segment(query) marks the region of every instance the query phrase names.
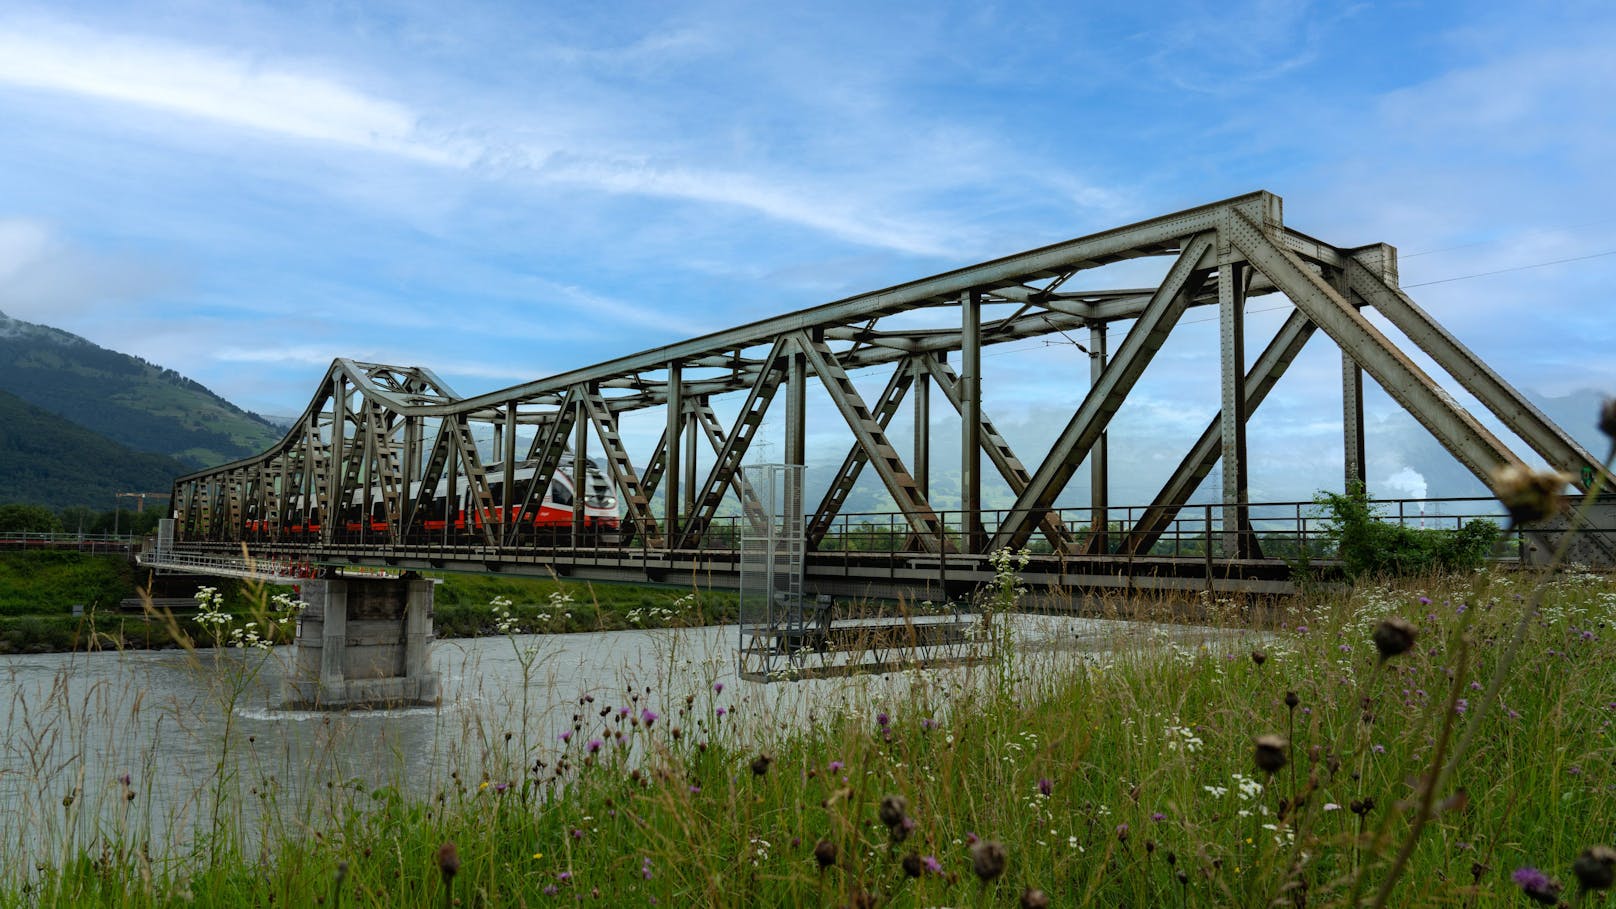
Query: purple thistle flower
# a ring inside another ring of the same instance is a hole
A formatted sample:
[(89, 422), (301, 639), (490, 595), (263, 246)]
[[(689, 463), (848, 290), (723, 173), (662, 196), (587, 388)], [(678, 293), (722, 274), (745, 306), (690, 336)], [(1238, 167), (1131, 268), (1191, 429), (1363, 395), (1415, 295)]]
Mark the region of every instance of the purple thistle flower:
[(927, 855), (921, 858), (922, 864), (925, 870), (932, 873), (941, 873), (942, 867), (939, 861), (933, 855)]
[(876, 719), (879, 726), (884, 728), (888, 726), (890, 722), (890, 717), (884, 712), (878, 712)]
[(544, 895), (553, 896), (558, 893), (557, 887), (553, 884), (547, 884), (542, 891)]
[(1455, 711), (1459, 714), (1465, 714), (1468, 709), (1468, 699), (1458, 699), (1455, 703)]
[(1045, 777), (1038, 780), (1037, 786), (1039, 793), (1043, 796), (1047, 797), (1052, 794), (1053, 784), (1049, 778)]
[(618, 712), (620, 717), (627, 717), (631, 711), (629, 707), (623, 705)]
[(642, 709), (641, 719), (647, 727), (651, 726), (660, 716), (648, 708)]
[(643, 879), (650, 880), (653, 875), (651, 858), (644, 856), (642, 862), (642, 867), (640, 872)]
[(841, 760), (832, 760), (828, 766), (828, 771), (835, 772), (842, 770), (845, 765)]
[(1159, 822), (1166, 819), (1167, 815), (1161, 812), (1154, 812), (1151, 816), (1151, 820)]
[(564, 882), (572, 880), (572, 873), (569, 871), (562, 871), (557, 874), (557, 880)]
[(724, 707), (720, 707), (716, 709), (716, 716), (720, 718), (724, 717), (726, 715), (726, 711)]
[(724, 690), (725, 686), (722, 682), (715, 682), (713, 685), (713, 689), (715, 693), (721, 694)]
[(572, 736), (572, 732), (569, 730), (560, 734), (559, 739), (564, 743), (570, 743)]
[(584, 831), (579, 828), (572, 828), (570, 831), (570, 835), (575, 839), (582, 839), (584, 836)]
[(604, 744), (602, 740), (598, 738), (593, 738), (588, 743), (588, 751), (592, 754), (597, 753), (602, 748)]
[(495, 784), (493, 788), (496, 793), (502, 793), (506, 791), (510, 788), (510, 783), (506, 782), (500, 782)]
[(118, 780), (122, 785), (127, 786), (131, 785), (131, 775), (126, 772), (118, 776)]
[(1559, 894), (1563, 886), (1538, 869), (1528, 866), (1517, 869), (1512, 875), (1512, 879), (1522, 890), (1526, 896), (1536, 902), (1548, 905), (1556, 905), (1559, 901)]
[(1433, 602), (1431, 599), (1425, 596), (1421, 596), (1417, 599), (1420, 605), (1429, 605)]

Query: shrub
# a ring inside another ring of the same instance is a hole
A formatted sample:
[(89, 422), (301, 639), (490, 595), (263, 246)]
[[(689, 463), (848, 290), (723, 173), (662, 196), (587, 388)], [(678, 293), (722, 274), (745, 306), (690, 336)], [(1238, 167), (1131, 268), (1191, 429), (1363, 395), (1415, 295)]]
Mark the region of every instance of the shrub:
[(1471, 520), (1458, 529), (1418, 529), (1381, 520), (1360, 482), (1343, 494), (1321, 491), (1315, 501), (1326, 510), (1329, 520), (1325, 533), (1335, 544), (1349, 579), (1367, 576), (1406, 576), (1442, 571), (1467, 571), (1483, 565), (1499, 537), (1499, 525), (1487, 520)]

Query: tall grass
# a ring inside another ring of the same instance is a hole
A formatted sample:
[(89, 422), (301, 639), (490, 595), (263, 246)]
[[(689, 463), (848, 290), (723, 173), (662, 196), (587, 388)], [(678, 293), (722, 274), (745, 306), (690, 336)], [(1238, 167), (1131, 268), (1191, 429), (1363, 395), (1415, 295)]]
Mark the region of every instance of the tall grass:
[[(1097, 654), (1008, 646), (987, 666), (849, 682), (840, 689), (725, 683), (725, 654), (692, 653), (678, 632), (663, 632), (655, 660), (614, 690), (569, 691), (565, 678), (543, 677), (543, 651), (522, 692), (503, 692), (506, 722), (467, 713), (439, 726), (440, 772), (374, 784), (340, 782), (340, 737), (311, 750), (304, 773), (334, 784), (283, 795), (267, 770), (223, 791), (222, 819), (212, 821), (205, 774), (189, 806), (190, 834), (140, 816), (143, 792), (116, 808), (133, 788), (99, 760), (98, 724), (119, 725), (112, 691), (76, 702), (64, 695), (25, 705), (37, 736), (71, 733), (83, 742), (72, 766), (10, 769), (14, 782), (30, 775), (75, 781), (71, 803), (58, 786), (5, 808), (29, 813), (31, 830), (0, 843), (0, 905), (430, 905), (452, 894), (463, 905), (784, 905), (1153, 905), (1342, 906), (1373, 897), (1407, 843), (1406, 868), (1388, 906), (1517, 906), (1527, 899), (1511, 875), (1527, 866), (1567, 881), (1566, 899), (1579, 897), (1570, 866), (1584, 847), (1608, 840), (1615, 820), (1616, 590), (1607, 577), (1572, 571), (1548, 580), (1497, 572), (1368, 586), (1289, 605), (1260, 627), (1232, 603), (1215, 609), (1218, 635), (1116, 634)], [(1447, 787), (1433, 795), (1420, 836), (1410, 839), (1423, 787), (1478, 701), (1528, 602), (1542, 596), (1523, 648)], [(1384, 659), (1372, 639), (1378, 625), (1396, 615), (1419, 626), (1412, 650)], [(284, 798), (293, 811), (247, 811), (243, 803)], [(993, 853), (980, 843), (1001, 844), (1007, 867), (984, 880)], [(458, 863), (451, 876), (437, 862), (443, 844), (453, 842)], [(1274, 749), (1259, 767), (1256, 737)], [(27, 756), (27, 742), (10, 742), (8, 754)]]

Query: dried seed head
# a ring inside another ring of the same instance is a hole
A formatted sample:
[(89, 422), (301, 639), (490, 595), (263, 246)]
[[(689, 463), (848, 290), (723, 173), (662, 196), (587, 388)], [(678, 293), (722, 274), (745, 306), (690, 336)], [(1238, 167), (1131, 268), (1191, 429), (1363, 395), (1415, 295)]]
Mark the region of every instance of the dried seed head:
[(827, 868), (836, 864), (838, 852), (836, 844), (822, 838), (816, 844), (813, 851), (816, 861), (821, 869)]
[(883, 797), (878, 807), (878, 818), (890, 831), (900, 826), (907, 815), (907, 800), (902, 795), (890, 794)]
[(1021, 895), (1019, 903), (1021, 909), (1047, 909), (1050, 905), (1049, 897), (1040, 889), (1029, 887)]
[(913, 878), (920, 877), (923, 869), (920, 856), (915, 852), (910, 852), (903, 857), (901, 861), (901, 867), (906, 876)]
[(1382, 621), (1373, 632), (1372, 639), (1383, 660), (1405, 653), (1412, 648), (1417, 636), (1417, 628), (1406, 620), (1399, 617), (1392, 617)]
[(1288, 742), (1282, 737), (1275, 735), (1265, 735), (1255, 738), (1254, 761), (1258, 769), (1269, 774), (1276, 773), (1286, 765), (1287, 759)]
[(1267, 661), (1267, 654), (1262, 649), (1254, 649), (1250, 655), (1252, 662), (1257, 666), (1261, 667)]
[(1601, 432), (1616, 440), (1616, 398), (1604, 400), (1600, 412), (1598, 426)]
[(1601, 844), (1585, 849), (1574, 862), (1573, 871), (1582, 887), (1589, 890), (1608, 890), (1616, 881), (1616, 849)]
[(437, 851), (436, 859), (439, 869), (446, 884), (451, 882), (460, 869), (460, 861), (455, 844), (451, 841), (445, 841)]
[(772, 757), (766, 753), (762, 753), (751, 762), (751, 767), (752, 773), (756, 776), (762, 776), (767, 774), (772, 763)]
[(996, 841), (980, 840), (970, 848), (974, 873), (984, 882), (992, 881), (1003, 874), (1007, 863), (1007, 853), (1003, 845)]
[(1500, 501), (1507, 509), (1514, 524), (1532, 523), (1554, 515), (1563, 509), (1564, 503), (1561, 492), (1571, 479), (1570, 475), (1553, 470), (1533, 471), (1521, 465), (1511, 463), (1496, 470), (1492, 476), (1493, 485)]
[(1289, 709), (1294, 710), (1300, 703), (1299, 695), (1293, 690), (1286, 692), (1284, 702)]

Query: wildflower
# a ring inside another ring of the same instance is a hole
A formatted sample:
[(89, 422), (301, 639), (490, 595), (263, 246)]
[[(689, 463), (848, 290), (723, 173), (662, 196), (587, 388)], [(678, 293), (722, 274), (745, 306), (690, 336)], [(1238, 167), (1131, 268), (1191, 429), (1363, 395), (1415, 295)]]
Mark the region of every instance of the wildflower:
[(660, 716), (648, 708), (642, 710), (641, 715), (641, 719), (647, 727), (650, 727)]
[(1029, 887), (1021, 894), (1019, 904), (1022, 909), (1047, 909), (1050, 905), (1050, 901), (1047, 895), (1040, 889)]
[(1293, 690), (1286, 692), (1284, 701), (1286, 705), (1290, 710), (1294, 710), (1300, 703), (1299, 695)]
[(1260, 667), (1267, 661), (1267, 655), (1262, 649), (1254, 649), (1250, 655), (1251, 660), (1256, 666)]
[(594, 738), (589, 741), (587, 747), (589, 753), (593, 754), (598, 752), (602, 748), (604, 744), (602, 740), (598, 738)]
[(1116, 826), (1116, 835), (1118, 840), (1125, 842), (1128, 838), (1130, 829), (1128, 823), (1124, 823)]
[(879, 726), (885, 729), (890, 723), (890, 717), (884, 712), (878, 712), (876, 719)]
[(573, 734), (570, 730), (560, 734), (559, 738), (561, 742), (569, 744)]
[(1553, 906), (1558, 904), (1560, 891), (1564, 888), (1561, 883), (1550, 878), (1540, 870), (1529, 866), (1516, 869), (1511, 878), (1522, 890), (1527, 897), (1538, 903)]
[(1286, 765), (1288, 743), (1284, 738), (1274, 735), (1264, 735), (1256, 738), (1254, 749), (1254, 761), (1258, 769), (1270, 775), (1277, 772)]
[(836, 865), (838, 848), (836, 844), (822, 838), (816, 844), (813, 851), (814, 857), (820, 868), (824, 869)]
[(1500, 501), (1507, 509), (1514, 524), (1532, 523), (1553, 515), (1564, 507), (1560, 492), (1571, 479), (1569, 475), (1553, 470), (1533, 471), (1519, 464), (1506, 464), (1492, 474), (1492, 484)]
[(1043, 796), (1047, 797), (1051, 795), (1053, 786), (1052, 781), (1047, 778), (1040, 778), (1037, 784), (1038, 792)]
[(838, 760), (834, 760), (829, 763), (828, 768), (829, 772), (837, 772), (843, 769), (844, 763)]
[(450, 884), (460, 868), (460, 861), (455, 844), (451, 841), (445, 841), (440, 847), (437, 852), (436, 858), (439, 869), (446, 886)]
[(715, 682), (713, 685), (713, 690), (716, 694), (720, 694), (723, 692), (725, 685), (721, 682)]
[(942, 866), (935, 856), (930, 855), (922, 856), (922, 863), (926, 871), (934, 874), (938, 874), (942, 872)]
[(1167, 815), (1161, 812), (1153, 812), (1150, 820), (1159, 822), (1166, 819)]
[(1004, 873), (1007, 862), (1007, 854), (1003, 845), (996, 841), (983, 840), (978, 842), (971, 848), (972, 866), (975, 873), (984, 883), (994, 880)]
[(641, 879), (649, 880), (653, 877), (652, 862), (648, 855), (642, 858)]
[(1382, 621), (1373, 632), (1372, 639), (1383, 660), (1405, 653), (1413, 647), (1417, 634), (1417, 629), (1406, 620), (1399, 617), (1393, 617)]
[(1608, 890), (1616, 881), (1616, 850), (1602, 844), (1586, 848), (1573, 863), (1573, 871), (1582, 887), (1588, 890)]

